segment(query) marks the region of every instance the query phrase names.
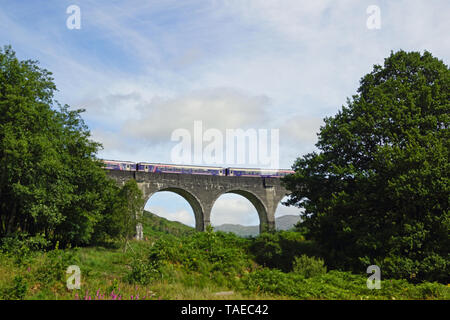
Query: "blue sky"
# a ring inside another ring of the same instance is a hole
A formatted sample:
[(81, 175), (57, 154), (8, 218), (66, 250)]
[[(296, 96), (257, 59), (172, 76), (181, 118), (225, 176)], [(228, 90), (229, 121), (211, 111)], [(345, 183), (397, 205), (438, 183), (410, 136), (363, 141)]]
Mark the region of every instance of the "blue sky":
[[(356, 93), (360, 78), (396, 49), (420, 51), (428, 50), (448, 64), (450, 52), (449, 23), (450, 2), (443, 0), (418, 1), (414, 0), (380, 1), (319, 0), (315, 1), (286, 0), (120, 1), (67, 1), (63, 0), (13, 1), (0, 0), (0, 45), (11, 44), (21, 59), (37, 59), (41, 66), (53, 72), (58, 91), (56, 99), (75, 108), (86, 108), (84, 118), (92, 131), (93, 138), (105, 145), (100, 157), (138, 161), (170, 162), (170, 151), (174, 144), (170, 139), (171, 132), (177, 128), (192, 128), (194, 120), (202, 120), (205, 127), (223, 130), (227, 128), (275, 128), (280, 130), (280, 167), (290, 167), (297, 157), (313, 150), (317, 132), (324, 117), (334, 115), (350, 96)], [(212, 224), (230, 223), (257, 224), (257, 215), (250, 203), (238, 196), (226, 195), (217, 201), (212, 214)], [(173, 194), (155, 194), (146, 207), (165, 217), (193, 224), (193, 215), (187, 203)], [(79, 5), (81, 12), (81, 30), (68, 30), (66, 8), (71, 5)], [(366, 10), (369, 5), (379, 5), (381, 17), (381, 29), (369, 30), (366, 25), (368, 17)], [(286, 208), (280, 205), (276, 215), (299, 213), (295, 208)]]

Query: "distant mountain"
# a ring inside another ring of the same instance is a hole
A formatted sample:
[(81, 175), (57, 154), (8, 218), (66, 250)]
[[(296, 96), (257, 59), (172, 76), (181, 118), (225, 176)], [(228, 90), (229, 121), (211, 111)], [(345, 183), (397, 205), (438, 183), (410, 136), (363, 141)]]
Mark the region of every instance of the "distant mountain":
[[(237, 224), (223, 224), (215, 227), (214, 226), (214, 230), (219, 231), (236, 233), (235, 234), (242, 237), (246, 237), (255, 236), (259, 234), (259, 226), (244, 226)], [(300, 216), (294, 215), (285, 215), (275, 219), (276, 230), (288, 230), (293, 228), (296, 223), (300, 220)]]
[(285, 215), (275, 219), (276, 227), (277, 230), (288, 230), (293, 228), (295, 224), (297, 224), (300, 220), (300, 216), (298, 215)]
[[(171, 221), (156, 215), (148, 211), (144, 211), (143, 220), (144, 235), (149, 237), (160, 236), (164, 234), (171, 234), (179, 236), (191, 234), (195, 232), (194, 228), (187, 226), (182, 223), (175, 221)], [(257, 236), (259, 233), (259, 226), (245, 226), (237, 224), (224, 224), (219, 226), (215, 226), (213, 230), (234, 233), (237, 235), (242, 237)], [(285, 215), (275, 219), (276, 229), (279, 230), (288, 230), (294, 227), (294, 226), (300, 219), (300, 217), (296, 215)]]
[(217, 231), (230, 232), (242, 237), (258, 236), (259, 232), (259, 226), (245, 226), (237, 224), (223, 224), (218, 226), (214, 226), (214, 230)]

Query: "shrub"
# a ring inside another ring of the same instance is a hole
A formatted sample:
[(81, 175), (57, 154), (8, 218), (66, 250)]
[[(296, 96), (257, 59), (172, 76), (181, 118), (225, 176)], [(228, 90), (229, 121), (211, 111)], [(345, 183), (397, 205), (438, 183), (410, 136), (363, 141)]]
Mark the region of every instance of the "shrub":
[(55, 282), (61, 282), (65, 280), (67, 268), (71, 265), (77, 264), (78, 262), (77, 249), (69, 249), (63, 250), (59, 249), (56, 245), (56, 249), (46, 252), (44, 256), (44, 260), (38, 269), (36, 277), (38, 281), (47, 286), (51, 285)]
[(147, 261), (141, 258), (133, 258), (131, 265), (131, 270), (126, 277), (126, 280), (130, 283), (135, 283), (145, 285), (149, 284), (153, 280), (157, 279), (160, 274), (157, 263), (153, 262)]
[(300, 275), (304, 276), (306, 278), (310, 278), (317, 275), (325, 274), (327, 270), (323, 260), (319, 258), (309, 257), (307, 255), (303, 255), (299, 257), (295, 257), (293, 265), (293, 272)]
[(267, 294), (274, 294), (292, 297), (302, 299), (417, 299), (450, 299), (450, 288), (444, 285), (436, 283), (423, 283), (418, 285), (414, 285), (405, 280), (382, 280), (381, 286), (381, 290), (371, 290), (367, 288), (366, 282), (367, 278), (366, 275), (356, 275), (348, 272), (334, 271), (308, 278), (296, 273), (284, 273), (276, 269), (264, 268), (245, 275), (242, 279), (239, 289), (245, 291), (249, 291), (255, 293), (263, 292)]
[(303, 287), (301, 284), (305, 282), (304, 276), (293, 274), (288, 274), (276, 269), (262, 268), (246, 275), (243, 279), (241, 283), (246, 290), (257, 293), (261, 292), (302, 298), (303, 294), (298, 289)]
[(21, 276), (15, 276), (13, 280), (13, 283), (9, 286), (0, 290), (0, 297), (5, 300), (23, 300), (25, 297), (28, 290), (28, 285), (25, 279)]
[(33, 252), (39, 250), (47, 248), (49, 246), (49, 242), (45, 238), (43, 235), (39, 235), (32, 237), (25, 233), (20, 234), (16, 232), (16, 234), (3, 238), (1, 242), (0, 251), (7, 255), (14, 257), (15, 263), (19, 265), (25, 264), (30, 259)]
[(407, 257), (391, 255), (377, 262), (381, 269), (385, 277), (392, 277), (405, 279), (409, 279), (410, 282), (417, 283), (424, 280), (431, 281), (438, 281), (442, 283), (448, 283), (450, 280), (450, 259), (435, 254), (431, 254), (422, 260), (414, 260)]
[(288, 272), (292, 270), (293, 261), (295, 256), (300, 256), (304, 254), (311, 256), (320, 256), (320, 254), (315, 243), (311, 241), (306, 241), (302, 235), (297, 232), (285, 231), (280, 231), (273, 233), (264, 233), (253, 239), (249, 248), (250, 252), (253, 256), (256, 262), (261, 265), (272, 268), (277, 268), (283, 271)]
[(240, 238), (235, 235), (230, 233), (214, 232), (210, 229), (205, 232), (196, 233), (191, 236), (186, 236), (178, 238), (172, 237), (165, 237), (157, 241), (150, 250), (149, 259), (151, 261), (168, 263), (183, 267), (187, 272), (199, 272), (209, 276), (211, 272), (218, 272), (228, 276), (240, 274), (251, 266), (251, 262), (245, 251), (248, 240)]

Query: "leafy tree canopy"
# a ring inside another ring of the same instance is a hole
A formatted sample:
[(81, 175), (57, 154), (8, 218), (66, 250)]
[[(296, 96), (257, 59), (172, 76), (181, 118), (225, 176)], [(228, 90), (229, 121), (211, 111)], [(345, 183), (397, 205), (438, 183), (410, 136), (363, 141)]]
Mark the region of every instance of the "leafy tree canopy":
[(90, 132), (80, 116), (81, 110), (70, 110), (68, 105), (62, 106), (53, 98), (56, 87), (50, 72), (39, 67), (36, 61), (19, 61), (11, 47), (7, 46), (0, 52), (0, 237), (8, 236), (18, 232), (33, 235), (44, 234), (46, 238), (54, 242), (58, 241), (62, 244), (85, 244), (90, 241), (96, 225), (101, 220), (103, 213), (109, 209), (114, 198), (115, 186), (106, 176), (101, 164), (95, 157), (101, 145), (90, 140)]
[(383, 66), (375, 65), (372, 72), (362, 78), (357, 92), (335, 116), (324, 119), (325, 124), (321, 127), (316, 145), (319, 150), (297, 159), (293, 167), (296, 173), (285, 178), (286, 187), (292, 191), (288, 203), (305, 209), (305, 220), (299, 226), (309, 238), (317, 241), (326, 253), (326, 261), (332, 267), (352, 269), (362, 273), (370, 264), (378, 264), (385, 276), (444, 281), (449, 281), (450, 255), (449, 177), (450, 72), (448, 66), (428, 52), (423, 53), (398, 51), (386, 58)]

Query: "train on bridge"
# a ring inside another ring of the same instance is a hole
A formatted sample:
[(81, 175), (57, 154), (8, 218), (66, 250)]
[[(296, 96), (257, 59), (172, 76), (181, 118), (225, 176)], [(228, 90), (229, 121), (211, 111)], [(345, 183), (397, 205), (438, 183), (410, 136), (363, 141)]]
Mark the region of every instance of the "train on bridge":
[(183, 165), (167, 164), (155, 163), (122, 161), (110, 160), (102, 160), (105, 165), (105, 169), (111, 170), (134, 171), (158, 173), (168, 173), (191, 174), (222, 176), (239, 176), (262, 177), (283, 177), (289, 174), (293, 174), (294, 170), (282, 169), (267, 169), (247, 168), (215, 167), (203, 166)]

